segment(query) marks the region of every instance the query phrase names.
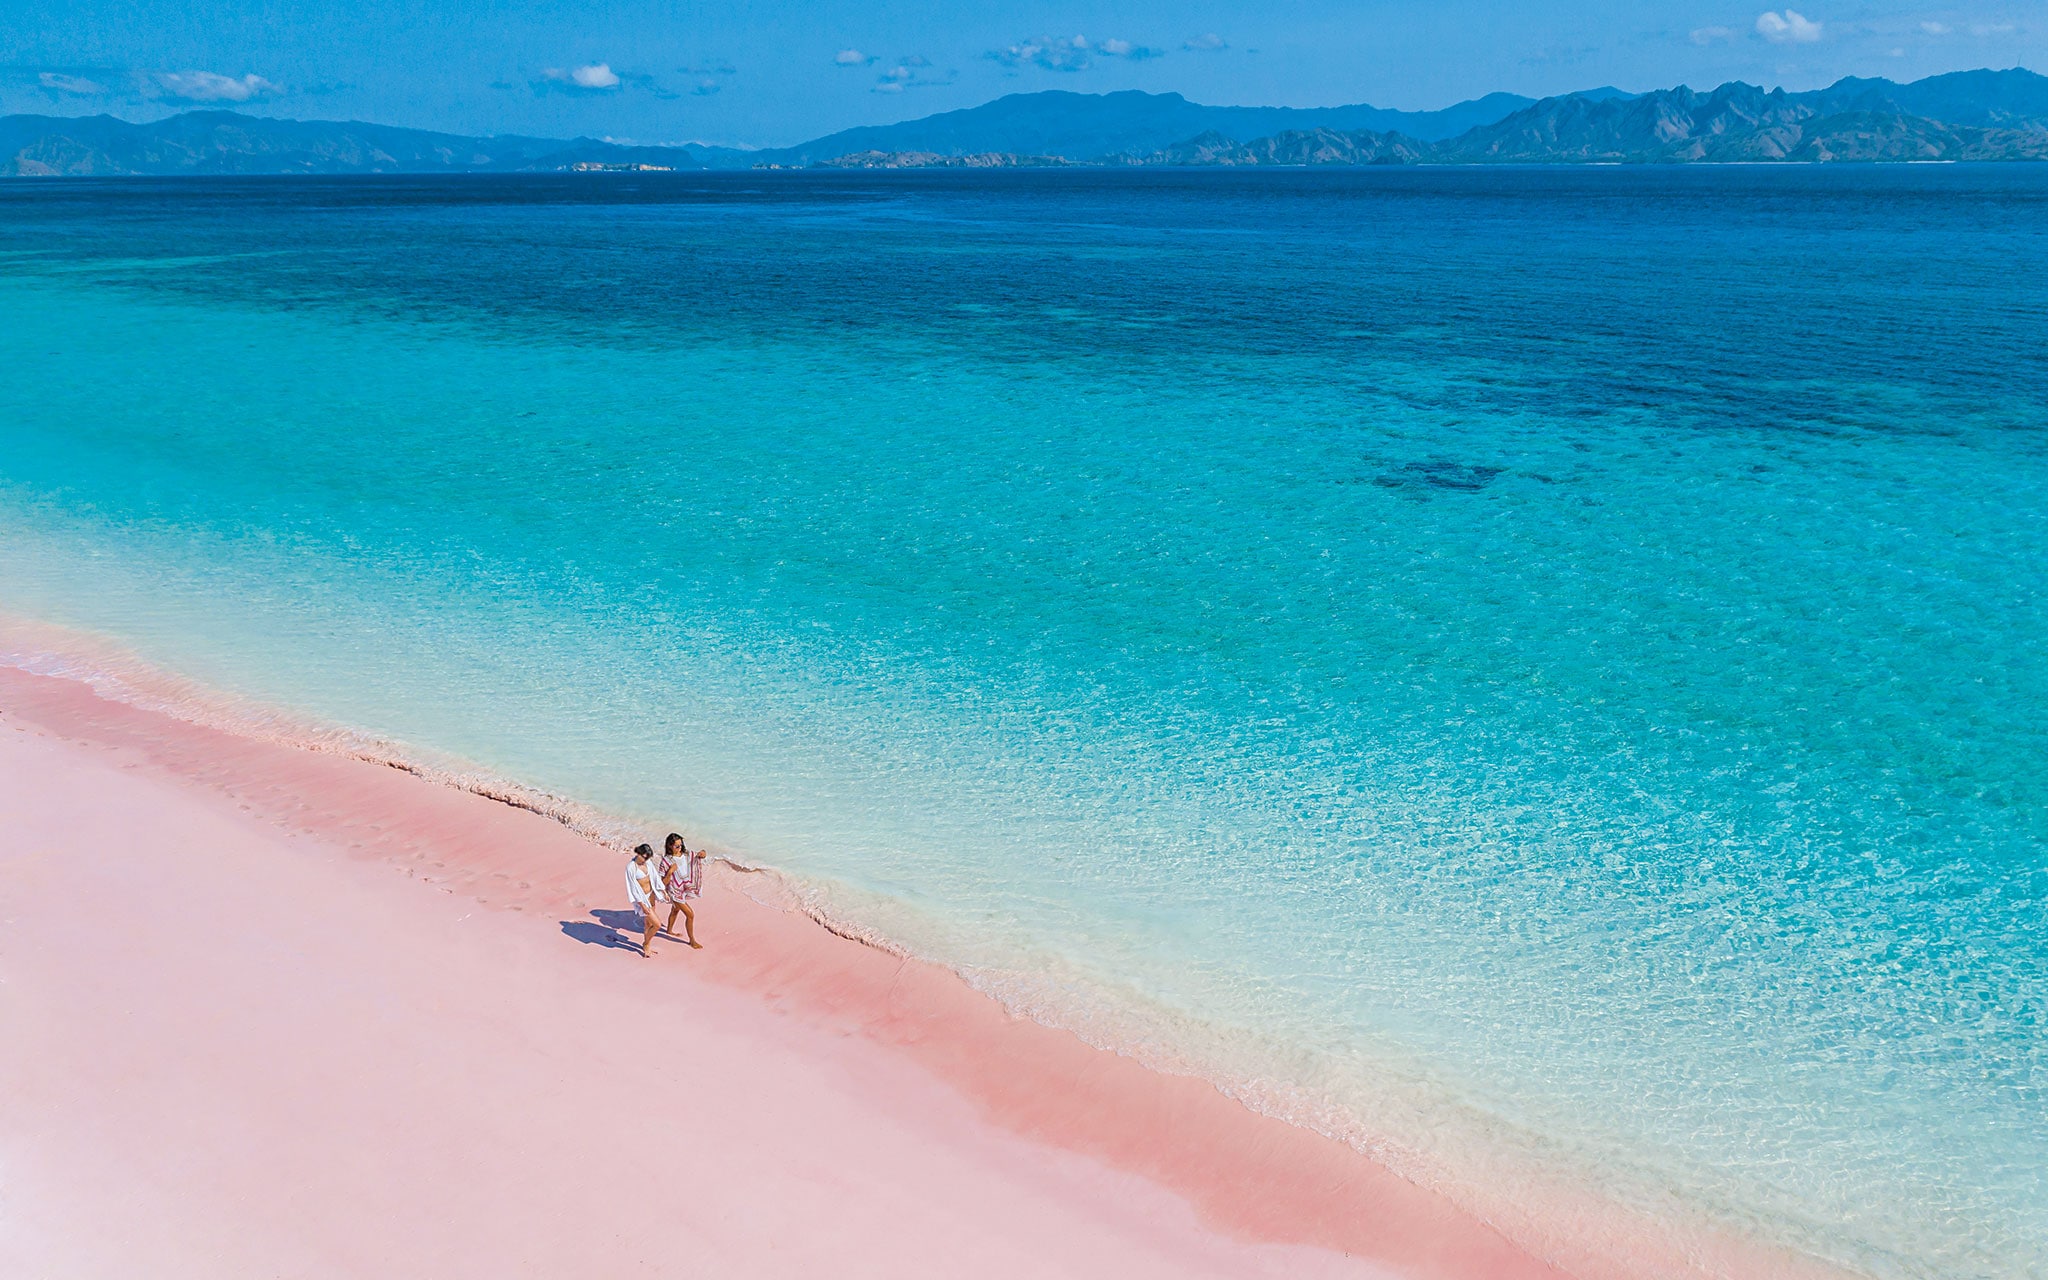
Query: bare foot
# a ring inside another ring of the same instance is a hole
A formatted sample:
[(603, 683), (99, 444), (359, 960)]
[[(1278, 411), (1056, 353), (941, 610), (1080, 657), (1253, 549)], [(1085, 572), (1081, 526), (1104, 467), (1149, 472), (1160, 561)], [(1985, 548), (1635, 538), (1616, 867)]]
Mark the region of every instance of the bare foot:
[(694, 949), (702, 949), (702, 944), (693, 939), (687, 940), (687, 945)]

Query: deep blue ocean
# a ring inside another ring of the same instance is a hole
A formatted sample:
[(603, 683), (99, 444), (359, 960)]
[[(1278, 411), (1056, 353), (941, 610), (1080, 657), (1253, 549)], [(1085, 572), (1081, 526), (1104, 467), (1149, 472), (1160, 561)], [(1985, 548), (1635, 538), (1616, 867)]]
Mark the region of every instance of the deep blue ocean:
[(2048, 166), (1959, 166), (654, 175), (364, 179), (12, 181), (0, 185), (0, 612), (88, 629), (206, 684), (429, 752), (783, 869), (841, 917), (950, 964), (1015, 1007), (1365, 1145), (1529, 1237), (1556, 1187), (1585, 1188), (1674, 1224), (1710, 1222), (1884, 1278), (2048, 1275)]

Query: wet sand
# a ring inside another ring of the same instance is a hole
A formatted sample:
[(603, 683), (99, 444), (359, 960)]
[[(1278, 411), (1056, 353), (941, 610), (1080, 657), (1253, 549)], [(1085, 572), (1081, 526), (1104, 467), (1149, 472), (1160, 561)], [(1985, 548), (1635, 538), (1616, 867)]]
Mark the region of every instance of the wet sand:
[(652, 961), (628, 946), (619, 856), (546, 817), (358, 759), (245, 738), (100, 697), (82, 683), (0, 667), (0, 1065), (10, 1086), (0, 1098), (0, 1271), (16, 1275), (296, 1276), (549, 1274), (982, 1276), (1531, 1277), (1561, 1274), (1449, 1202), (1337, 1143), (1249, 1111), (1202, 1081), (1165, 1075), (1008, 1013), (945, 970), (860, 944), (737, 891), (738, 872), (716, 867), (699, 913), (703, 952), (665, 940)]

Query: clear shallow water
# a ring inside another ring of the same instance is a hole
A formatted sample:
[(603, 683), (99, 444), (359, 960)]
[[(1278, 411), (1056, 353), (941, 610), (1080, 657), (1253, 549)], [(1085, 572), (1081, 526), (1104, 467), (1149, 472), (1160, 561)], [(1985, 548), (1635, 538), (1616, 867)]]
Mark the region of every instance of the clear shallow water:
[(1546, 1166), (1672, 1217), (1698, 1213), (1881, 1275), (2036, 1275), (2048, 1270), (2048, 656), (2048, 522), (2048, 168), (950, 175), (7, 184), (0, 199), (0, 609), (96, 628), (201, 679), (445, 752), (614, 811), (685, 829), (820, 882), (839, 909), (1090, 1035), (1211, 1071), (1275, 1110), (1392, 1144), (1403, 1165), (1509, 1215)]

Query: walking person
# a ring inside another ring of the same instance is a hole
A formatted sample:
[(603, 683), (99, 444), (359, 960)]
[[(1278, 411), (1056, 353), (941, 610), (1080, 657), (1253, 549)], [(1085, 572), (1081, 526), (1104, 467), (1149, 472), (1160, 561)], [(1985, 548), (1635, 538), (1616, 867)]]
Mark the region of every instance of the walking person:
[(681, 834), (671, 833), (667, 836), (663, 861), (663, 891), (672, 904), (667, 923), (667, 931), (673, 938), (676, 918), (680, 912), (685, 921), (686, 945), (701, 950), (701, 944), (694, 937), (694, 913), (689, 901), (700, 896), (703, 885), (704, 853), (688, 851)]
[(642, 916), (643, 928), (642, 956), (647, 959), (654, 954), (652, 944), (658, 929), (658, 904), (666, 899), (661, 886), (662, 875), (651, 846), (642, 842), (635, 850), (626, 867), (626, 881), (631, 900)]

